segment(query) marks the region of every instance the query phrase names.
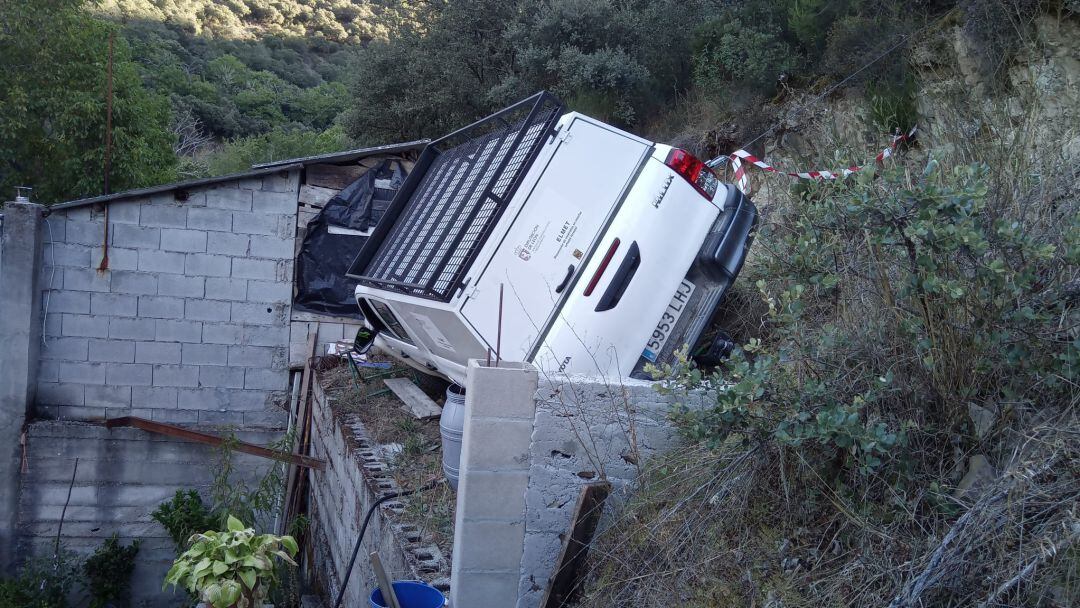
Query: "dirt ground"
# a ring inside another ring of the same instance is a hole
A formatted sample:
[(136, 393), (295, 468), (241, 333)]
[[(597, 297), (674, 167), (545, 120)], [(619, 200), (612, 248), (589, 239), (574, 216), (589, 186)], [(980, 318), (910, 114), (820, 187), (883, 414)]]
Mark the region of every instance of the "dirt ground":
[[(401, 487), (408, 489), (420, 487), (433, 478), (442, 478), (441, 457), (441, 440), (438, 419), (418, 420), (404, 408), (404, 404), (382, 383), (383, 378), (409, 377), (430, 397), (441, 406), (445, 400), (446, 382), (415, 371), (392, 358), (373, 350), (368, 356), (368, 361), (392, 363), (392, 368), (386, 371), (361, 368), (364, 378), (355, 378), (348, 365), (339, 358), (323, 358), (319, 366), (324, 389), (333, 401), (337, 415), (348, 413), (358, 415), (374, 442), (382, 445), (397, 444), (396, 457), (389, 459), (390, 472)], [(447, 556), (451, 555), (456, 495), (446, 482), (435, 488), (400, 499), (406, 506), (401, 522), (414, 525), (430, 536)]]

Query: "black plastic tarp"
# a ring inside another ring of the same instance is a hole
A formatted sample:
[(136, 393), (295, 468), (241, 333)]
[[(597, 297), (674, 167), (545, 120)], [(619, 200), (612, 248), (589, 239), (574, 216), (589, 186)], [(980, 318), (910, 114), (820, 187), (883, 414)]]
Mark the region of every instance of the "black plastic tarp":
[(345, 273), (368, 237), (356, 232), (369, 232), (376, 224), (406, 177), (406, 171), (398, 160), (387, 160), (369, 170), (328, 202), (319, 214), (308, 223), (306, 235), (296, 261), (296, 294), (293, 308), (306, 311), (358, 318), (363, 317), (354, 299), (355, 281), (347, 278)]

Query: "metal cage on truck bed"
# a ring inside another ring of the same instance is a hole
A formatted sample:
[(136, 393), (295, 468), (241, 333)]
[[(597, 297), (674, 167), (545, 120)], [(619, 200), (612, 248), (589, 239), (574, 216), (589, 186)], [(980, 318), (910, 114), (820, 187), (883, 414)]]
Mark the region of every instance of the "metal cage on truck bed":
[(466, 274), (564, 110), (562, 103), (552, 95), (542, 92), (429, 144), (346, 274), (365, 285), (435, 300), (449, 301), (462, 283)]

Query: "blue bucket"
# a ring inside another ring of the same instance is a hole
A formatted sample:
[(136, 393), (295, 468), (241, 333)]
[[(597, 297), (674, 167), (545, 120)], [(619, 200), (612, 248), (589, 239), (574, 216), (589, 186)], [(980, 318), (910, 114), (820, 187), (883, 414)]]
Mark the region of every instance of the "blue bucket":
[[(421, 581), (396, 581), (391, 584), (402, 608), (441, 608), (447, 605), (447, 600), (439, 590)], [(371, 594), (369, 599), (371, 608), (388, 608), (389, 604), (384, 600), (381, 590), (377, 588)]]

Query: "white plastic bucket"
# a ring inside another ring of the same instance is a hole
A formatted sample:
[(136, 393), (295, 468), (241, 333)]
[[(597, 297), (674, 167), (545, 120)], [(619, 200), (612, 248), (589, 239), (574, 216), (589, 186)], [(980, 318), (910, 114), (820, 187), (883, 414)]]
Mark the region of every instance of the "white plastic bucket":
[(465, 389), (459, 385), (453, 384), (446, 389), (446, 398), (440, 419), (440, 430), (442, 442), (443, 471), (448, 481), (456, 492), (458, 485), (461, 449), (465, 408)]

